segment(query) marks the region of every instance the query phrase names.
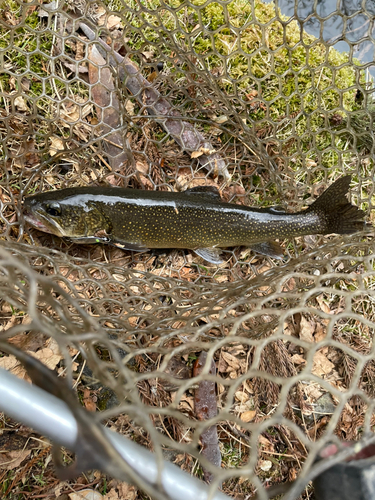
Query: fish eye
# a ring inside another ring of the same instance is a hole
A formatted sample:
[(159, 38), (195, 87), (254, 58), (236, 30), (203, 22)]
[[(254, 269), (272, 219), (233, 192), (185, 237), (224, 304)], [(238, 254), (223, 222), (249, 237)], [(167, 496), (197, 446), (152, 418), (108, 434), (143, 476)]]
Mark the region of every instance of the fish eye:
[(61, 214), (61, 208), (60, 204), (56, 202), (53, 202), (45, 206), (45, 210), (48, 215), (53, 216), (60, 216)]

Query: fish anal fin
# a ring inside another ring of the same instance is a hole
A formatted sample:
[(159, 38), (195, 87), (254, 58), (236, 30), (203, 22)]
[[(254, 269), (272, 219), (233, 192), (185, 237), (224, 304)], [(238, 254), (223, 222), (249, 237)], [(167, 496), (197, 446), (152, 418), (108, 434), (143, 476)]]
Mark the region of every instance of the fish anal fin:
[(251, 245), (251, 249), (255, 252), (264, 255), (274, 258), (278, 259), (282, 259), (284, 255), (284, 254), (281, 247), (278, 243), (269, 241), (265, 242), (264, 242)]
[(211, 247), (209, 248), (203, 248), (195, 249), (194, 252), (205, 260), (213, 264), (219, 265), (225, 262), (221, 257), (221, 253), (220, 249), (219, 249)]
[(221, 196), (219, 191), (216, 187), (212, 186), (195, 186), (197, 187), (190, 188), (182, 192), (185, 194), (190, 195), (199, 195), (210, 198), (211, 200), (222, 201)]
[(109, 243), (113, 246), (115, 246), (120, 249), (125, 250), (137, 252), (146, 252), (150, 250), (149, 248), (141, 244), (132, 243), (126, 242), (120, 240), (116, 240), (112, 239)]

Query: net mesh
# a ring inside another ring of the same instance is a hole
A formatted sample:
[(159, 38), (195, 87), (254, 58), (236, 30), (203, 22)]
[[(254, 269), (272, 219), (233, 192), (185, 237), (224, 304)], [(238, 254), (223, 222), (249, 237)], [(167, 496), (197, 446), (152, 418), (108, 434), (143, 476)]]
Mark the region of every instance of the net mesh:
[[(291, 4), (288, 18), (275, 5), (245, 0), (179, 2), (116, 0), (110, 2), (56, 1), (49, 3), (5, 1), (0, 10), (0, 120), (2, 157), (0, 176), (0, 258), (1, 336), (76, 379), (79, 392), (87, 387), (95, 392), (95, 405), (115, 428), (150, 448), (168, 450), (168, 458), (200, 477), (207, 462), (198, 452), (201, 432), (217, 423), (223, 468), (214, 475), (228, 494), (252, 494), (264, 486), (296, 479), (300, 489), (312, 478), (317, 451), (330, 441), (362, 440), (371, 435), (374, 422), (374, 245), (371, 235), (301, 237), (281, 242), (286, 256), (280, 261), (253, 254), (245, 248), (226, 249), (222, 266), (209, 265), (190, 251), (134, 253), (107, 246), (76, 245), (26, 227), (22, 214), (23, 196), (42, 191), (101, 183), (150, 190), (178, 191), (202, 185), (217, 186), (225, 201), (259, 207), (278, 204), (294, 212), (309, 204), (331, 183), (344, 174), (352, 174), (351, 197), (371, 218), (374, 198), (372, 63), (355, 58), (373, 51), (371, 2), (333, 6)], [(194, 411), (194, 391), (201, 380), (216, 380), (218, 416), (201, 422)], [(202, 350), (208, 352), (206, 371), (192, 378), (192, 364)], [(310, 26), (321, 28), (318, 37), (308, 34)], [(216, 376), (207, 374), (212, 359), (216, 365)]]

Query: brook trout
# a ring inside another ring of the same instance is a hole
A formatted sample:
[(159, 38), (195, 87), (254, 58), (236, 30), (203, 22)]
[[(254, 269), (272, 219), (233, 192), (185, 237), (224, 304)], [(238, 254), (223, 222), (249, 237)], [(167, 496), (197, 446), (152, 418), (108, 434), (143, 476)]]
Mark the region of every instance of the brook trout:
[(78, 243), (108, 243), (124, 249), (143, 252), (150, 249), (165, 248), (191, 249), (206, 260), (215, 264), (221, 263), (220, 248), (245, 245), (257, 252), (274, 257), (282, 256), (281, 248), (275, 243), (274, 239), (306, 235), (338, 233), (343, 234), (354, 233), (364, 228), (364, 212), (348, 202), (346, 197), (352, 176), (346, 176), (337, 180), (313, 203), (306, 209), (295, 213), (288, 213), (276, 207), (256, 208), (222, 202), (218, 189), (209, 187), (199, 187), (180, 192), (161, 192), (111, 187), (85, 187), (71, 188), (37, 194), (26, 198), (24, 203), (26, 221), (39, 230), (70, 239)]

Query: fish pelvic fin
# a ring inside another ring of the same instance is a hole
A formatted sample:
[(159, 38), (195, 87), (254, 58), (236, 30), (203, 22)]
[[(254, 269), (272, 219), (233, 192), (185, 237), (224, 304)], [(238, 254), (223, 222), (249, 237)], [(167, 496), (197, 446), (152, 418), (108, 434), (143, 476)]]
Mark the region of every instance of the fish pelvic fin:
[(321, 234), (329, 234), (333, 233), (340, 234), (351, 234), (363, 230), (365, 227), (364, 216), (365, 218), (365, 212), (350, 203), (346, 196), (349, 190), (351, 179), (351, 174), (338, 179), (305, 211), (308, 212), (314, 212), (319, 215), (324, 225), (324, 232)]
[(209, 247), (211, 248), (204, 248), (194, 249), (194, 252), (208, 262), (209, 262), (213, 264), (219, 265), (225, 262), (221, 257), (221, 250), (217, 248)]

